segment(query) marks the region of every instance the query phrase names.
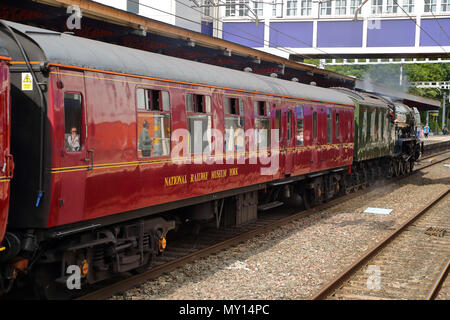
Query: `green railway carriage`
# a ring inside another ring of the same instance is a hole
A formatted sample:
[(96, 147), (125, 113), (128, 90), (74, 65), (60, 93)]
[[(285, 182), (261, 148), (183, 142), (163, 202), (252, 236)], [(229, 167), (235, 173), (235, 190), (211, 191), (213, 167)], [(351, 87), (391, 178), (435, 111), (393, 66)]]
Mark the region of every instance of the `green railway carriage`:
[(393, 106), (387, 101), (377, 96), (365, 93), (353, 91), (346, 89), (339, 89), (339, 91), (344, 92), (354, 101), (355, 105), (354, 117), (355, 117), (354, 152), (354, 162), (359, 162), (386, 157), (392, 155), (394, 151), (395, 141), (395, 126), (393, 120)]
[(354, 147), (353, 164), (350, 173), (346, 178), (344, 183), (346, 191), (363, 187), (383, 177), (396, 175), (396, 162), (394, 159), (396, 140), (396, 128), (394, 120), (395, 111), (394, 106), (391, 102), (375, 95), (351, 90), (343, 88), (338, 88), (338, 90), (348, 95), (354, 102), (355, 107), (354, 116), (355, 125), (354, 140)]
[(354, 161), (359, 162), (389, 156), (393, 153), (395, 144), (395, 127), (391, 120), (391, 114), (392, 110), (388, 104), (371, 96), (365, 95), (362, 100), (357, 100), (353, 98), (355, 102), (355, 130)]

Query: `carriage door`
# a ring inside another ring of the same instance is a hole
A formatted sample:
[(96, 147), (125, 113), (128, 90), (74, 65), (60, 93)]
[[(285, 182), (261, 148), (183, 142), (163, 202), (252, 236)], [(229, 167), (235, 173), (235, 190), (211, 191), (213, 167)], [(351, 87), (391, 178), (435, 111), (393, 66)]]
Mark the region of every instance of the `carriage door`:
[(0, 60), (0, 165), (1, 169), (0, 178), (0, 249), (4, 234), (7, 220), (9, 205), (9, 192), (10, 180), (13, 174), (13, 164), (12, 157), (10, 154), (10, 103), (9, 94), (10, 90), (9, 79), (9, 68), (6, 62)]
[(291, 109), (285, 109), (283, 112), (285, 116), (285, 123), (286, 127), (284, 143), (283, 149), (285, 149), (285, 174), (291, 174), (293, 169), (293, 160), (295, 152), (294, 132), (293, 130), (294, 126), (293, 117), (293, 113)]
[(60, 153), (60, 162), (57, 175), (60, 175), (61, 186), (60, 197), (57, 202), (60, 209), (57, 224), (72, 222), (81, 219), (83, 215), (85, 196), (85, 187), (87, 171), (91, 169), (93, 153), (88, 150), (87, 141), (87, 117), (85, 108), (86, 102), (84, 79), (81, 72), (71, 72), (72, 76), (59, 76), (63, 87), (59, 91), (59, 102), (60, 118), (63, 125), (59, 128), (58, 133)]
[(317, 117), (318, 115), (317, 122), (317, 142), (318, 147), (317, 151), (318, 155), (318, 166), (321, 170), (327, 167), (327, 111), (327, 107), (320, 105), (317, 109)]

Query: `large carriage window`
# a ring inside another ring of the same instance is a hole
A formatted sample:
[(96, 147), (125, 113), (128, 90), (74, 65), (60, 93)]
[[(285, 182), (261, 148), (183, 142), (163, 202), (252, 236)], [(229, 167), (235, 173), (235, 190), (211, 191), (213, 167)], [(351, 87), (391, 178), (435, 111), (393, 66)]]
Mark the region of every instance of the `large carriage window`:
[(301, 106), (297, 106), (296, 110), (297, 122), (296, 142), (297, 147), (298, 146), (302, 146), (304, 143), (304, 122), (303, 107)]
[(82, 146), (81, 142), (82, 114), (82, 98), (81, 94), (77, 93), (64, 93), (64, 105), (65, 127), (65, 148), (66, 152), (76, 152), (80, 151)]
[(188, 128), (190, 136), (189, 143), (189, 149), (191, 154), (199, 154), (211, 152), (212, 130), (211, 101), (209, 96), (194, 94), (186, 94), (186, 106), (188, 122)]
[(225, 125), (225, 153), (232, 153), (235, 151), (245, 151), (245, 136), (244, 113), (244, 103), (242, 99), (232, 98), (228, 98), (226, 97), (224, 101)]
[(166, 156), (170, 155), (171, 126), (170, 125), (170, 104), (169, 93), (165, 91), (144, 89), (137, 89), (137, 101), (138, 117), (137, 121), (138, 149), (138, 157), (153, 157)]
[(326, 108), (327, 118), (327, 143), (330, 144), (332, 143), (332, 112), (330, 108)]

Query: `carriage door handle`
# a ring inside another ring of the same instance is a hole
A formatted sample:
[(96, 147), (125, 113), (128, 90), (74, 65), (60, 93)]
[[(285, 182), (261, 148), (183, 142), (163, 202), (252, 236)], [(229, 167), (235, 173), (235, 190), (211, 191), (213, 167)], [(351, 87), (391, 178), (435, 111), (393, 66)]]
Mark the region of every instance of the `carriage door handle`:
[(90, 167), (89, 165), (88, 170), (93, 170), (94, 162), (94, 150), (89, 150), (87, 151), (90, 156), (89, 158), (85, 158), (84, 161), (86, 162), (90, 162)]

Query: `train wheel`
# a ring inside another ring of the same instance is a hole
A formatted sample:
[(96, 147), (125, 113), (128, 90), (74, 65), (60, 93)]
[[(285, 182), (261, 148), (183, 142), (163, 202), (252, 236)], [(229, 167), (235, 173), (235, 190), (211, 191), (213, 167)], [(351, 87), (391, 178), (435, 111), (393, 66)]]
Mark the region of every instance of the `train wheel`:
[(400, 175), (400, 165), (401, 165), (400, 161), (396, 160), (394, 160), (394, 177), (396, 177)]
[(406, 173), (406, 162), (402, 160), (400, 160), (399, 163), (399, 175), (402, 176)]
[(405, 169), (405, 174), (409, 174), (411, 171), (410, 162), (406, 162), (404, 163)]
[(414, 166), (414, 161), (410, 161), (409, 164), (410, 170), (408, 171), (413, 172)]

